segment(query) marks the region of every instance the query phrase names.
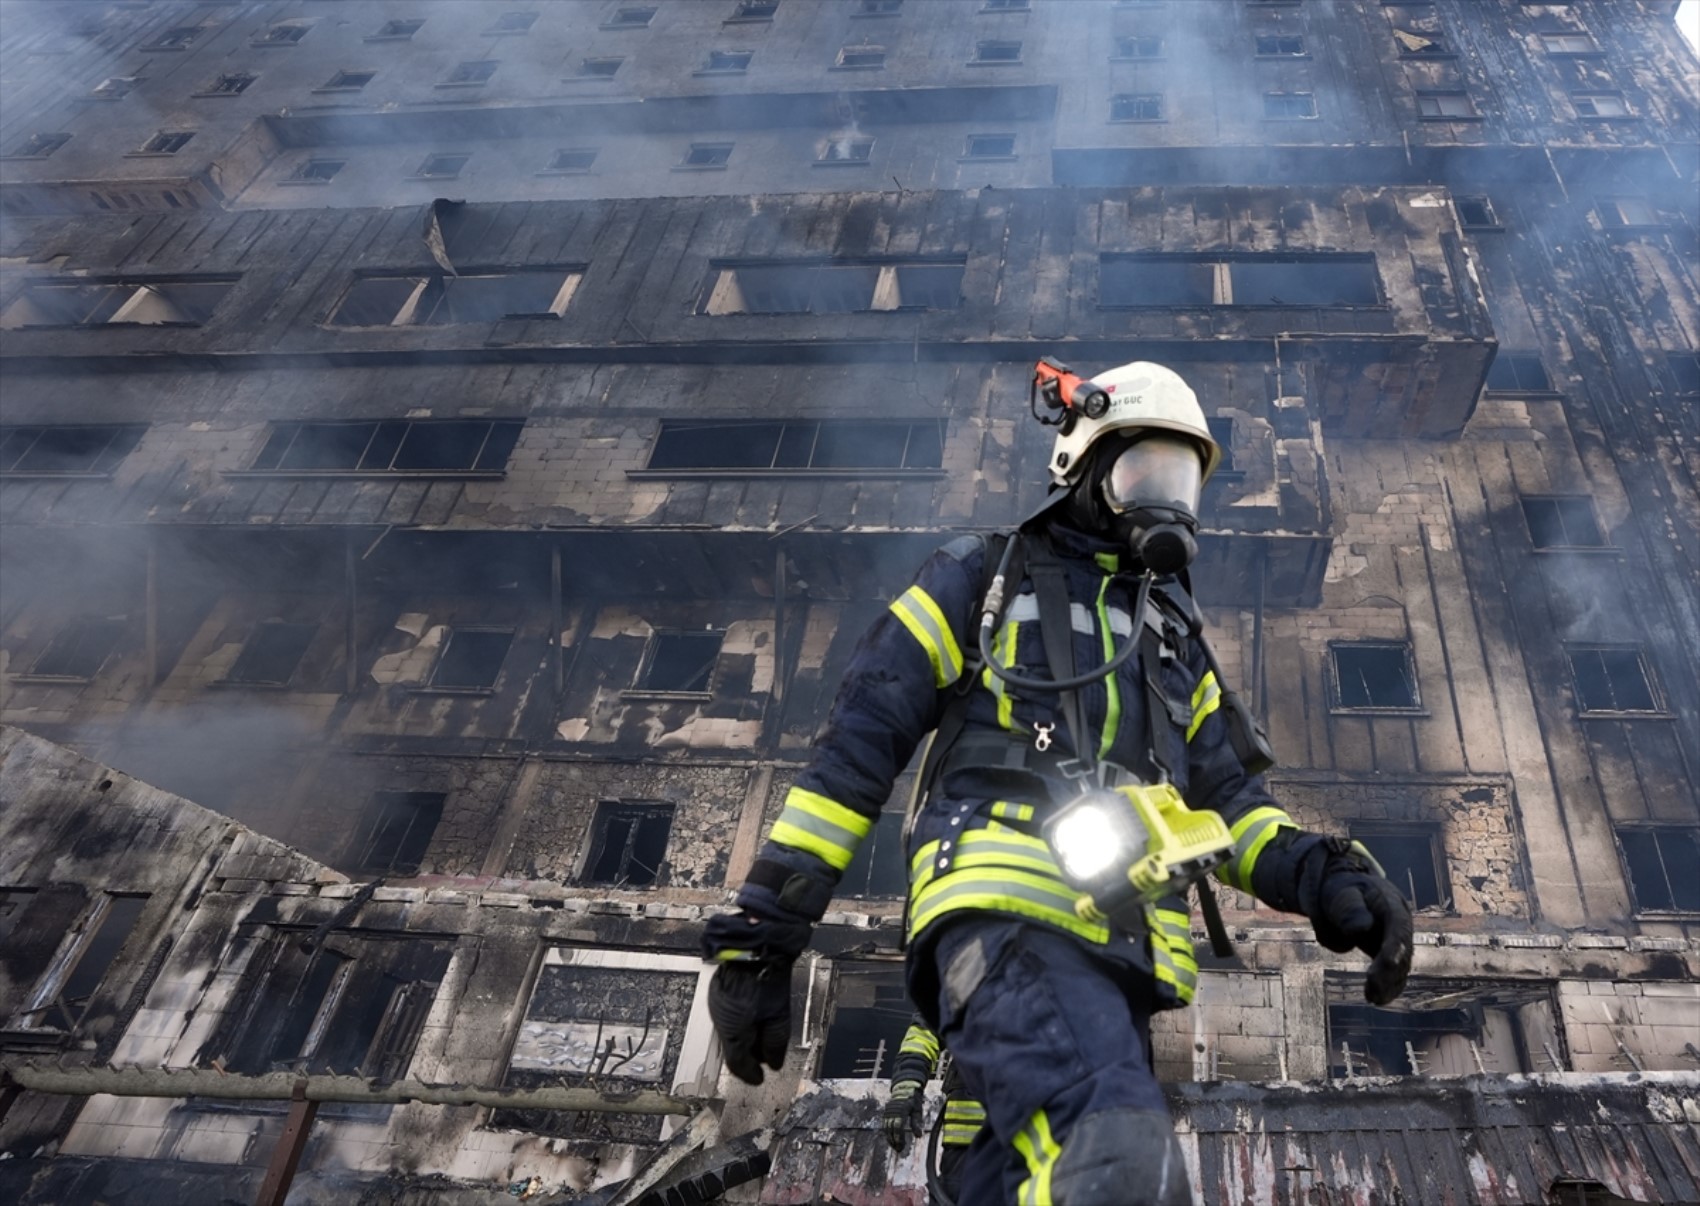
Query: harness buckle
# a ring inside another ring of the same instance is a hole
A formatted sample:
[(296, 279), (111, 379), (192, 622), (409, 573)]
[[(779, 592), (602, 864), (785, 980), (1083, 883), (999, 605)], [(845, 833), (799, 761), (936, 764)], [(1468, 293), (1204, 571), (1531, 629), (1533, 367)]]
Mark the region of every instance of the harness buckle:
[(1078, 758), (1071, 758), (1055, 763), (1053, 770), (1065, 780), (1075, 781), (1084, 780), (1093, 778), (1096, 773), (1095, 769)]
[(1055, 724), (1040, 723), (1035, 726), (1036, 734), (1034, 741), (1034, 748), (1041, 753), (1048, 751), (1054, 742), (1051, 735), (1055, 728)]

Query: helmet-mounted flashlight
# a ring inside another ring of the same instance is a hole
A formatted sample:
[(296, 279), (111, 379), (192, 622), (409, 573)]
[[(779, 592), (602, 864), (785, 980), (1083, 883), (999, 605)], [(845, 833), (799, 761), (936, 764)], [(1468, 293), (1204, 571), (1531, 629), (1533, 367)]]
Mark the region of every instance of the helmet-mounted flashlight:
[[(1091, 419), (1101, 419), (1109, 410), (1110, 397), (1105, 389), (1073, 372), (1070, 368), (1052, 357), (1043, 357), (1037, 362), (1030, 390), (1030, 410), (1035, 418), (1048, 425), (1070, 427), (1079, 414)], [(1047, 413), (1041, 413), (1038, 404), (1042, 399)]]

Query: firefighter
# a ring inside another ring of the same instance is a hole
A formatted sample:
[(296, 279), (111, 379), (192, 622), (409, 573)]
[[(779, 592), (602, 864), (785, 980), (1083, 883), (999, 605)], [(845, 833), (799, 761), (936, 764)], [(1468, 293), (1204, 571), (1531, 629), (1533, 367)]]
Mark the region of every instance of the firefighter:
[[(923, 1134), (924, 1086), (935, 1074), (942, 1057), (940, 1041), (918, 1013), (904, 1035), (893, 1070), (888, 1100), (882, 1114), (882, 1128), (889, 1145), (900, 1154), (906, 1152), (912, 1139)], [(949, 1061), (944, 1080), (945, 1102), (939, 1124), (939, 1150), (936, 1170), (932, 1168), (932, 1152), (928, 1153), (929, 1183), (936, 1181), (936, 1191), (931, 1195), (933, 1206), (953, 1206), (959, 1200), (961, 1167), (970, 1147), (985, 1125), (985, 1107), (968, 1095), (953, 1061)]]
[[(970, 1093), (985, 1106), (989, 1135), (974, 1147), (963, 1173), (962, 1202), (1180, 1206), (1191, 1201), (1181, 1155), (1152, 1066), (1149, 1021), (1154, 1012), (1188, 1004), (1197, 984), (1187, 900), (1174, 896), (1107, 918), (1085, 907), (1064, 868), (1138, 856), (1105, 837), (1101, 849), (1063, 849), (1046, 826), (1085, 791), (1167, 783), (1191, 808), (1218, 813), (1235, 843), (1215, 877), (1277, 909), (1305, 915), (1324, 947), (1369, 955), (1365, 998), (1384, 1005), (1402, 992), (1413, 946), (1410, 908), (1360, 845), (1302, 829), (1279, 809), (1259, 774), (1273, 761), (1246, 708), (1218, 674), (1184, 572), (1194, 553), (1200, 490), (1221, 457), (1193, 390), (1169, 368), (1137, 361), (1084, 381), (1048, 359), (1036, 368), (1032, 413), (1058, 428), (1050, 463), (1052, 491), (1009, 538), (962, 537), (937, 551), (858, 643), (810, 763), (798, 776), (729, 913), (709, 919), (703, 938), (704, 957), (717, 964), (708, 1004), (730, 1071), (751, 1084), (781, 1065), (790, 1032), (790, 969), (909, 758), (932, 731), (908, 832), (907, 986), (918, 1011), (949, 1050)], [(1216, 917), (1201, 883), (1205, 920)]]

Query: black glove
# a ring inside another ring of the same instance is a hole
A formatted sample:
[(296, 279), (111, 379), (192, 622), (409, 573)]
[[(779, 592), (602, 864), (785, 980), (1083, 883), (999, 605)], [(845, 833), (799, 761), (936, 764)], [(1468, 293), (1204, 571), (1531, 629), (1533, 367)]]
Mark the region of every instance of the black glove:
[(782, 1065), (790, 1034), (790, 962), (746, 960), (724, 963), (716, 972), (710, 984), (707, 1003), (710, 1018), (721, 1042), (727, 1067), (738, 1079), (756, 1086), (764, 1081), (763, 1063), (777, 1071)]
[(1387, 1005), (1401, 995), (1411, 967), (1414, 929), (1411, 909), (1399, 890), (1385, 877), (1361, 845), (1330, 837), (1305, 857), (1299, 888), (1300, 909), (1312, 922), (1317, 941), (1338, 954), (1357, 948), (1372, 959), (1365, 983), (1365, 999), (1374, 1005)]
[(893, 1082), (889, 1099), (883, 1111), (881, 1124), (886, 1140), (893, 1150), (901, 1154), (908, 1149), (912, 1136), (918, 1138), (923, 1132), (924, 1097), (921, 1084), (911, 1079)]

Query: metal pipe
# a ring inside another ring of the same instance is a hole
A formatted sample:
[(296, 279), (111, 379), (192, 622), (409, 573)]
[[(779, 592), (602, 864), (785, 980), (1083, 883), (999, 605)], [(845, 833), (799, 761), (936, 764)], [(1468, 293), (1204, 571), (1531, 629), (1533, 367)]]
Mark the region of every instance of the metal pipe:
[(358, 563), (355, 550), (355, 534), (351, 529), (344, 536), (345, 550), (345, 695), (352, 696), (358, 693), (359, 683), (357, 608), (358, 608), (357, 569)]
[(158, 534), (150, 529), (146, 538), (144, 598), (145, 624), (144, 639), (146, 684), (150, 690), (159, 683), (159, 670)]
[(557, 541), (551, 548), (551, 627), (550, 644), (553, 675), (554, 697), (558, 704), (564, 693), (565, 668), (564, 653), (561, 641), (564, 621), (562, 575), (562, 557), (560, 545)]

